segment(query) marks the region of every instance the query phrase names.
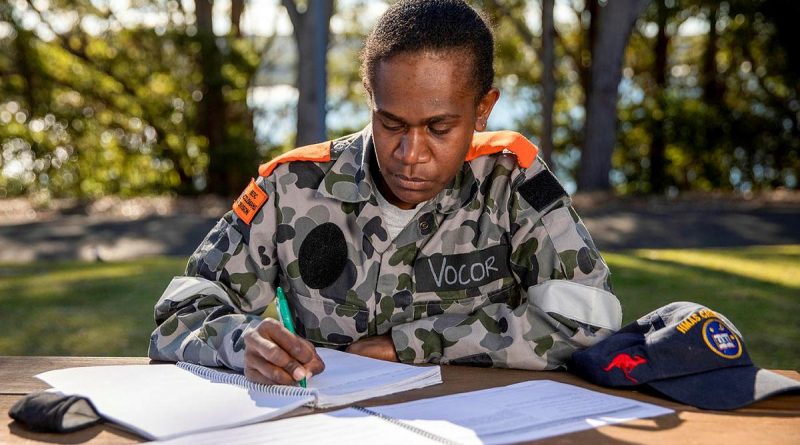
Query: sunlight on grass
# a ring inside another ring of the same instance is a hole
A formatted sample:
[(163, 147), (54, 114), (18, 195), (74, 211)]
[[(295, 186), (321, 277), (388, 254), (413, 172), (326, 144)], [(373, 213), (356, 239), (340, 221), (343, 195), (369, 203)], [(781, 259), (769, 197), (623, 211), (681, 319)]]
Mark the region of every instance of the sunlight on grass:
[(92, 263), (72, 262), (20, 265), (2, 265), (3, 272), (0, 276), (0, 300), (5, 308), (0, 315), (0, 355), (145, 355), (149, 336), (155, 326), (152, 316), (154, 304), (172, 277), (183, 272), (186, 258), (149, 258), (134, 261), (115, 263)]
[(788, 246), (752, 247), (733, 249), (675, 250), (654, 250), (650, 249), (633, 251), (637, 257), (663, 261), (668, 261), (689, 266), (696, 266), (762, 281), (778, 284), (800, 290), (800, 261), (787, 261), (790, 257), (800, 258), (800, 245), (786, 245)]

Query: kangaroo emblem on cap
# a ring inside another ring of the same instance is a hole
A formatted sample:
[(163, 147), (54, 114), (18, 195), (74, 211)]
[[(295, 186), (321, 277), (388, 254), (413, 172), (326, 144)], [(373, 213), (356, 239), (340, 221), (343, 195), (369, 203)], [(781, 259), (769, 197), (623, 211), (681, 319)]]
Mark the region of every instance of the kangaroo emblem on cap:
[(615, 368), (617, 368), (623, 371), (625, 378), (635, 383), (639, 383), (636, 379), (630, 376), (630, 373), (638, 366), (648, 361), (645, 358), (638, 355), (632, 357), (628, 354), (624, 353), (620, 353), (614, 357), (608, 365), (604, 369), (604, 371), (608, 372)]

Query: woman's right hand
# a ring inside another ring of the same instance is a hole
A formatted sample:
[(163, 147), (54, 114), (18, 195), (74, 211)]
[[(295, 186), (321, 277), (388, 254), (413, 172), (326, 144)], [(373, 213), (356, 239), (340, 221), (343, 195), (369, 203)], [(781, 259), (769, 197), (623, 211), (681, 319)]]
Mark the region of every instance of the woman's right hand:
[(284, 327), (276, 319), (266, 318), (255, 329), (248, 332), (244, 335), (245, 350), (244, 361), (244, 373), (247, 379), (257, 383), (268, 384), (293, 385), (298, 381), (321, 373), (324, 369), (325, 365), (310, 342), (292, 333)]

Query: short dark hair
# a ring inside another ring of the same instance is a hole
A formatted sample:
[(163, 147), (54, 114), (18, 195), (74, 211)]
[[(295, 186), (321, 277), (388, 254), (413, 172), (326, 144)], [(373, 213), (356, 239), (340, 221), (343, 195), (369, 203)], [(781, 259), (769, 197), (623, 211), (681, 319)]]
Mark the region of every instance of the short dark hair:
[(472, 75), (475, 89), (478, 94), (476, 101), (483, 97), (492, 87), (494, 75), (494, 40), (488, 19), (461, 0), (401, 0), (390, 7), (379, 19), (374, 29), (367, 38), (361, 56), (361, 75), (366, 88), (371, 93), (378, 64), (398, 54), (431, 50), (462, 50), (472, 54)]

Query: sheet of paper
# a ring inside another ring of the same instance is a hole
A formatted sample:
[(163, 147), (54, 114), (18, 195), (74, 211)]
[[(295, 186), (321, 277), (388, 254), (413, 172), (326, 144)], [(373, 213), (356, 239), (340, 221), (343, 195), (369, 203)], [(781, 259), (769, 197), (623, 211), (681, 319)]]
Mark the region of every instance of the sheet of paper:
[(382, 419), (351, 408), (330, 413), (310, 415), (228, 429), (182, 437), (157, 443), (161, 445), (215, 445), (228, 443), (240, 445), (283, 444), (289, 445), (304, 444), (324, 445), (329, 444), (369, 444), (392, 445), (441, 444), (441, 442), (423, 436)]
[(441, 383), (441, 375), (439, 366), (417, 366), (374, 359), (331, 349), (317, 348), (319, 356), (326, 364), (325, 371), (309, 380), (308, 388), (318, 390), (317, 407), (323, 407), (342, 405), (366, 399)]
[(392, 405), (370, 408), (375, 411), (425, 430), (443, 432), (446, 425), (455, 425), (471, 430), (481, 443), (492, 444), (502, 444), (529, 441), (641, 418), (653, 417), (672, 413), (672, 410), (631, 399), (613, 396), (575, 386), (547, 380), (539, 380), (495, 388)]
[(386, 418), (373, 415), (351, 408), (323, 414), (310, 415), (183, 437), (162, 443), (166, 445), (209, 445), (219, 443), (255, 444), (266, 443), (288, 444), (307, 443), (323, 444), (346, 443), (372, 443), (405, 445), (421, 443), (478, 444), (503, 444), (534, 440), (636, 419), (669, 414), (672, 410), (630, 399), (612, 396), (571, 385), (543, 380), (392, 405), (368, 408)]

